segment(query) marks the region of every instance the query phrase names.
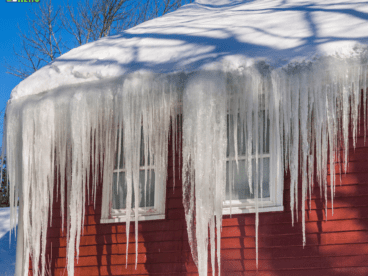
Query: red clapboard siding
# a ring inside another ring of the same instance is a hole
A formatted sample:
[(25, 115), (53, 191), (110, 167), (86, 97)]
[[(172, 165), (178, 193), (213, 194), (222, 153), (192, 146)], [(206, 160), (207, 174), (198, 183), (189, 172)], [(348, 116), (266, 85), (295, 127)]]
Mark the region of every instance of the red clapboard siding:
[[(290, 179), (288, 174), (285, 175), (284, 192), (284, 212), (259, 213), (259, 264), (256, 268), (255, 235), (255, 214), (224, 216), (221, 243), (221, 275), (293, 276), (358, 275), (368, 275), (368, 142), (364, 144), (364, 129), (361, 124), (357, 140), (357, 150), (352, 148), (352, 132), (350, 136), (349, 165), (347, 171), (340, 174), (341, 163), (335, 164), (336, 176), (336, 189), (333, 204), (333, 216), (329, 190), (328, 188), (327, 215), (325, 211), (325, 200), (321, 199), (317, 182), (310, 201), (306, 202), (306, 246), (302, 246), (301, 201), (301, 188), (299, 192), (298, 220), (292, 227), (290, 207)], [(198, 275), (189, 247), (182, 198), (182, 184), (180, 179), (179, 158), (177, 151), (173, 168), (172, 163), (172, 147), (170, 143), (166, 203), (166, 218), (162, 220), (140, 222), (138, 226), (138, 263), (135, 269), (135, 224), (131, 224), (130, 230), (127, 267), (126, 263), (126, 228), (124, 223), (100, 224), (101, 208), (101, 191), (97, 191), (96, 208), (92, 204), (87, 204), (84, 230), (79, 251), (79, 261), (75, 260), (75, 275), (187, 275)], [(47, 235), (47, 252), (51, 267), (51, 275), (66, 275), (66, 239), (61, 227), (60, 203), (54, 202), (53, 221)], [(174, 188), (173, 169), (175, 169), (175, 190)], [(213, 275), (209, 264), (209, 275)]]

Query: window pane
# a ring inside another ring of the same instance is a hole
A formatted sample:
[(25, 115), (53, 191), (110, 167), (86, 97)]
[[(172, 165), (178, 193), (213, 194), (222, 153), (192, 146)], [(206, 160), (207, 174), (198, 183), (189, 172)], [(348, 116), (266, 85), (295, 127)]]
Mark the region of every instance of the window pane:
[[(259, 133), (258, 133), (260, 141), (263, 141), (262, 148), (262, 153), (269, 153), (270, 131), (270, 121), (268, 117), (265, 121), (265, 110), (259, 112), (258, 120), (259, 128), (258, 127)], [(238, 115), (237, 124), (237, 137), (238, 155), (243, 157), (246, 153), (246, 128), (241, 125), (239, 113)], [(230, 152), (234, 152), (234, 142), (235, 144), (234, 137), (234, 120), (233, 115), (227, 115), (227, 157), (230, 157)], [(254, 140), (252, 142), (252, 153), (254, 156), (256, 148), (256, 144)], [(253, 139), (255, 139), (255, 127), (253, 124), (253, 129), (252, 131), (253, 135)], [(259, 149), (259, 153), (261, 153), (261, 143), (258, 144)], [(263, 139), (261, 139), (260, 135), (263, 135)], [(254, 117), (252, 122), (255, 122)]]
[(262, 147), (263, 149), (263, 153), (269, 153), (270, 135), (270, 121), (268, 117), (266, 121), (265, 117), (266, 115), (264, 110), (260, 112), (260, 120), (263, 131), (263, 143)]
[[(141, 129), (141, 136), (140, 153), (140, 166), (145, 166), (144, 162), (145, 162), (144, 144), (144, 139), (143, 130), (143, 126)], [(146, 166), (151, 165), (150, 154), (149, 155), (149, 150), (147, 150), (147, 154), (148, 158), (147, 157), (147, 162)], [(152, 166), (153, 164), (153, 159), (152, 161)]]
[[(117, 138), (116, 154), (114, 170), (116, 170), (119, 163), (119, 169), (123, 169), (125, 167), (124, 160), (124, 156), (123, 139), (123, 131), (122, 129), (120, 133), (118, 133)], [(120, 157), (120, 161), (118, 164), (119, 154), (119, 139), (121, 139)]]
[[(120, 156), (119, 169), (124, 169), (125, 165), (124, 155), (123, 138), (123, 129), (122, 131), (121, 129), (120, 136), (118, 132), (117, 140), (117, 144), (116, 149), (117, 149), (116, 153), (114, 170), (117, 170), (119, 156), (118, 151), (119, 153), (119, 139), (121, 139), (120, 144)], [(145, 157), (144, 156), (144, 143), (143, 126), (141, 129), (141, 134), (140, 153), (140, 166), (144, 166)], [(147, 161), (147, 165), (151, 165), (150, 162), (151, 162), (150, 159), (149, 152), (147, 152), (148, 157)], [(152, 166), (153, 164), (153, 159), (152, 161)]]
[[(234, 183), (232, 194), (232, 199), (235, 200), (250, 199), (254, 198), (254, 195), (250, 193), (248, 182), (248, 176), (247, 171), (245, 168), (245, 160), (239, 160), (239, 170), (238, 172), (236, 164), (233, 160), (232, 172)], [(258, 177), (262, 177), (262, 197), (266, 198), (270, 197), (269, 182), (269, 158), (260, 158), (258, 166)], [(226, 180), (226, 193), (225, 200), (230, 200), (230, 189), (229, 180), (230, 176), (229, 165), (229, 160), (226, 166), (227, 166), (226, 173), (227, 171)], [(255, 192), (255, 183), (256, 163), (254, 158), (252, 161), (252, 184), (253, 192)], [(259, 184), (259, 191), (258, 196), (261, 197), (261, 188)], [(263, 169), (261, 172), (261, 167), (263, 161)]]
[[(139, 201), (139, 207), (154, 207), (155, 175), (154, 170), (148, 171), (148, 175), (147, 184), (145, 183), (145, 179), (146, 175), (144, 170), (139, 171), (139, 194), (140, 192)], [(113, 173), (113, 193), (112, 197), (113, 209), (125, 209), (126, 205), (127, 187), (125, 179), (125, 172), (119, 172), (119, 184), (117, 188), (117, 179), (118, 173)], [(132, 208), (136, 207), (135, 206), (134, 198), (135, 194), (134, 187), (132, 187)], [(146, 197), (145, 195), (146, 190)]]
[[(227, 158), (230, 154), (230, 151), (234, 153), (234, 133), (233, 135), (234, 129), (234, 122), (233, 115), (227, 115)], [(245, 129), (241, 128), (240, 117), (238, 113), (237, 126), (237, 131), (238, 155), (245, 155), (246, 151), (246, 143)]]
[[(270, 122), (269, 118), (265, 119), (266, 115), (264, 110), (263, 110), (259, 112), (258, 121), (259, 126), (258, 129), (258, 135), (260, 140), (258, 141), (263, 141), (263, 144), (259, 143), (258, 144), (258, 152), (261, 153), (265, 153), (263, 154), (269, 153), (270, 126)], [(256, 149), (256, 145), (255, 141), (253, 141), (252, 146), (252, 154), (255, 154)], [(255, 127), (253, 124), (253, 134), (255, 131)], [(263, 135), (263, 139), (262, 140), (261, 135)], [(253, 136), (253, 139), (255, 139), (255, 136)], [(261, 145), (262, 147), (262, 152), (261, 149)]]

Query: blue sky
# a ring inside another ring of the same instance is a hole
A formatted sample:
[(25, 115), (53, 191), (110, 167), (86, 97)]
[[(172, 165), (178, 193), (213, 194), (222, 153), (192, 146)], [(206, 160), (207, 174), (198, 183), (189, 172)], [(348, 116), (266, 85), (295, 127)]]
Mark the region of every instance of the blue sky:
[[(13, 46), (17, 49), (20, 44), (21, 40), (19, 36), (19, 28), (26, 32), (28, 29), (26, 16), (32, 16), (31, 11), (33, 7), (37, 10), (40, 4), (38, 3), (7, 3), (6, 0), (2, 0), (0, 3), (0, 16), (1, 20), (0, 47), (1, 54), (0, 63), (0, 78), (1, 82), (0, 89), (0, 111), (4, 109), (9, 98), (12, 90), (21, 80), (21, 79), (6, 73), (5, 62), (15, 66), (18, 60), (14, 57)], [(62, 5), (66, 1), (62, 0), (51, 0), (54, 6)], [(78, 2), (76, 1), (70, 3), (74, 3)], [(0, 146), (1, 144), (1, 138), (0, 140)], [(1, 118), (2, 123), (3, 118)]]
[(8, 3), (4, 0), (0, 2), (0, 14), (2, 26), (1, 25), (0, 42), (1, 57), (0, 62), (0, 78), (1, 82), (0, 89), (0, 110), (4, 109), (9, 98), (12, 89), (19, 83), (21, 79), (6, 73), (5, 65), (5, 61), (12, 65), (16, 61), (14, 57), (13, 50), (13, 46), (19, 45), (20, 41), (18, 34), (18, 26), (23, 29), (27, 28), (26, 19), (26, 14), (32, 7), (30, 6), (36, 6), (35, 4), (25, 3)]

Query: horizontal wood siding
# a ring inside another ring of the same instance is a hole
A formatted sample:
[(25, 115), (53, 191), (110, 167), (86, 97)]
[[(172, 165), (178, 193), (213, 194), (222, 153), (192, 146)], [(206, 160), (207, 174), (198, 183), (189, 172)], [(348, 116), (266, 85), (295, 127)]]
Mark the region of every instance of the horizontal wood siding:
[[(222, 275), (296, 275), (300, 276), (335, 275), (368, 275), (368, 143), (364, 144), (362, 125), (356, 149), (350, 148), (348, 172), (340, 174), (340, 165), (336, 165), (337, 173), (336, 194), (334, 200), (334, 212), (332, 216), (331, 199), (328, 200), (327, 215), (325, 211), (324, 201), (320, 199), (320, 192), (317, 183), (312, 196), (310, 209), (306, 214), (306, 246), (302, 247), (301, 196), (299, 198), (299, 220), (293, 227), (291, 221), (289, 186), (289, 175), (285, 175), (284, 205), (285, 212), (260, 213), (259, 238), (259, 263), (257, 271), (255, 259), (255, 214), (224, 216), (221, 243), (222, 249)], [(162, 220), (139, 222), (138, 253), (138, 265), (135, 269), (134, 222), (131, 226), (129, 240), (129, 251), (127, 267), (125, 263), (126, 240), (125, 223), (100, 224), (101, 204), (101, 191), (98, 191), (96, 208), (91, 204), (86, 207), (86, 219), (79, 252), (79, 261), (75, 260), (75, 275), (197, 275), (197, 269), (192, 259), (189, 246), (182, 201), (182, 190), (178, 159), (176, 154), (176, 188), (173, 187), (172, 151), (170, 145), (166, 203), (166, 219)], [(48, 253), (51, 275), (66, 275), (66, 240), (61, 230), (60, 206), (55, 202), (52, 225), (48, 232)]]

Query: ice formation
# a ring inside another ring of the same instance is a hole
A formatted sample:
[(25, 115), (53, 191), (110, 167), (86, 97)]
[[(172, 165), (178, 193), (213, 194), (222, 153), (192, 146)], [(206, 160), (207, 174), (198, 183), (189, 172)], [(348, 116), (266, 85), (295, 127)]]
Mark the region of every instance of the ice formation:
[(221, 73), (202, 72), (189, 79), (183, 98), (183, 201), (190, 245), (194, 260), (201, 275), (207, 275), (208, 243), (208, 229), (210, 229), (211, 257), (212, 268), (214, 272), (215, 256), (215, 236), (217, 236), (217, 260), (220, 265), (220, 247), (222, 216), (222, 201), (225, 188), (226, 144), (226, 101), (227, 97), (225, 75)]
[[(234, 128), (230, 130), (229, 138), (235, 146), (228, 151), (234, 161), (230, 162), (237, 166), (237, 149), (242, 142), (237, 140), (238, 132), (245, 133), (246, 156), (245, 170), (256, 184), (254, 194), (258, 194), (258, 187), (262, 188), (262, 174), (252, 175), (251, 158), (255, 154), (256, 166), (262, 166), (262, 162), (258, 162), (257, 153), (261, 152), (266, 129), (256, 115), (263, 109), (270, 124), (269, 132), (270, 140), (270, 185), (283, 185), (285, 171), (290, 170), (290, 203), (292, 222), (298, 218), (298, 176), (301, 174), (303, 246), (306, 242), (305, 233), (305, 206), (307, 195), (313, 189), (315, 169), (318, 183), (327, 208), (327, 173), (329, 160), (331, 197), (332, 207), (335, 187), (335, 163), (340, 160), (347, 168), (349, 145), (349, 121), (352, 123), (353, 140), (355, 147), (358, 128), (359, 109), (364, 108), (364, 126), (367, 125), (366, 111), (367, 105), (367, 65), (358, 60), (349, 60), (326, 58), (312, 63), (290, 65), (281, 69), (273, 69), (264, 64), (237, 72), (217, 73), (199, 73), (196, 77), (189, 80), (183, 95), (183, 166), (184, 204), (191, 250), (200, 275), (207, 275), (207, 248), (210, 241), (211, 253), (212, 273), (215, 274), (215, 250), (217, 246), (218, 269), (220, 273), (220, 245), (222, 208), (226, 170), (226, 115), (230, 115), (240, 122), (234, 122)], [(258, 264), (258, 209), (259, 205), (258, 196), (254, 196), (256, 204), (256, 252)], [(344, 151), (342, 159), (338, 160), (340, 150)], [(252, 154), (252, 143), (256, 150)]]
[[(112, 179), (116, 152), (121, 153), (120, 144), (124, 146), (125, 177), (127, 185), (127, 235), (131, 219), (138, 223), (138, 208), (129, 208), (133, 189), (138, 191), (139, 165), (139, 148), (142, 132), (144, 136), (144, 156), (154, 156), (156, 183), (166, 180), (168, 140), (170, 133), (170, 122), (175, 123), (182, 103), (183, 133), (183, 199), (190, 246), (200, 275), (207, 275), (208, 248), (210, 244), (210, 257), (213, 274), (220, 273), (220, 247), (222, 216), (226, 177), (226, 154), (233, 158), (229, 165), (239, 167), (238, 156), (239, 145), (245, 143), (245, 169), (248, 173), (249, 183), (256, 182), (253, 194), (258, 196), (258, 188), (262, 189), (262, 175), (252, 174), (252, 156), (255, 155), (256, 172), (264, 163), (258, 161), (257, 154), (262, 151), (264, 135), (270, 135), (270, 185), (283, 185), (285, 171), (290, 169), (290, 205), (293, 223), (298, 213), (298, 176), (301, 175), (303, 241), (305, 245), (305, 202), (313, 187), (315, 173), (327, 207), (327, 198), (334, 196), (336, 152), (343, 149), (343, 163), (347, 166), (349, 145), (348, 136), (351, 121), (355, 146), (357, 134), (360, 108), (364, 108), (364, 125), (367, 124), (367, 66), (365, 59), (322, 58), (313, 62), (291, 64), (282, 68), (273, 68), (263, 63), (233, 71), (200, 71), (191, 73), (169, 74), (136, 73), (125, 77), (80, 85), (66, 86), (43, 93), (11, 100), (7, 105), (3, 155), (7, 155), (12, 211), (12, 227), (15, 222), (17, 198), (20, 203), (16, 275), (28, 275), (28, 256), (31, 256), (34, 275), (45, 275), (45, 256), (47, 229), (51, 222), (54, 189), (59, 190), (62, 215), (67, 209), (67, 263), (68, 275), (74, 275), (74, 250), (78, 258), (80, 237), (83, 227), (86, 201), (96, 196), (96, 187), (102, 182), (103, 196), (102, 217), (108, 217), (111, 209)], [(258, 256), (258, 207), (262, 204), (255, 195), (256, 208), (256, 250)], [(329, 160), (331, 195), (327, 194), (327, 180), (328, 162)], [(234, 119), (234, 124), (227, 130), (227, 115)], [(264, 127), (264, 120), (259, 119), (262, 110), (269, 127)], [(135, 227), (136, 249), (137, 254), (137, 227)], [(135, 206), (138, 206), (138, 198), (135, 192)], [(174, 137), (177, 128), (174, 124), (172, 128)], [(124, 133), (122, 138), (118, 134), (123, 127)], [(239, 140), (238, 132), (245, 134)], [(124, 139), (123, 143), (118, 143), (116, 139)], [(228, 150), (227, 139), (231, 142)]]
[[(32, 260), (33, 275), (45, 275), (45, 257), (47, 228), (51, 224), (54, 189), (58, 192), (61, 205), (61, 215), (64, 219), (64, 210), (67, 209), (67, 265), (68, 275), (74, 275), (74, 251), (78, 260), (80, 238), (84, 222), (86, 201), (96, 197), (96, 188), (99, 182), (103, 182), (103, 198), (102, 217), (109, 217), (111, 208), (112, 172), (114, 166), (118, 132), (124, 127), (124, 146), (126, 173), (126, 179), (128, 190), (126, 201), (131, 207), (132, 189), (138, 190), (140, 136), (142, 127), (145, 141), (144, 153), (155, 157), (155, 183), (166, 181), (168, 141), (171, 117), (176, 117), (178, 97), (176, 76), (164, 76), (149, 74), (134, 74), (126, 78), (79, 86), (68, 87), (9, 102), (7, 107), (3, 154), (8, 156), (8, 167), (12, 218), (11, 227), (15, 226), (17, 199), (20, 198), (20, 207), (18, 235), (16, 275), (28, 275), (28, 261), (30, 255)], [(131, 217), (137, 225), (138, 219), (137, 209), (127, 208), (127, 244), (129, 240), (129, 227)], [(139, 205), (136, 191), (135, 206)], [(137, 230), (136, 226), (136, 251), (137, 255)]]

